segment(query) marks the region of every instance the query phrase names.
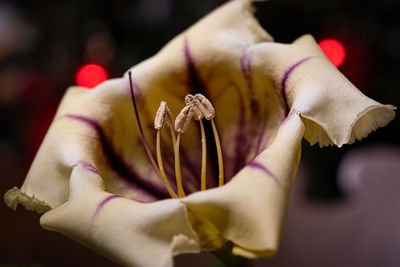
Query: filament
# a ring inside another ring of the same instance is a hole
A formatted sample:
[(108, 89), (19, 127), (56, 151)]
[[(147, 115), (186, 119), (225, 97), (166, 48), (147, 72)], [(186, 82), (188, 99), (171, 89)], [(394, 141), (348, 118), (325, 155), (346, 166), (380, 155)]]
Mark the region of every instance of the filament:
[(216, 145), (218, 159), (219, 175), (219, 186), (221, 187), (224, 183), (224, 174), (223, 163), (222, 152), (219, 138), (217, 130), (213, 119), (211, 119), (211, 122), (214, 136)]
[(180, 136), (181, 136), (180, 132), (178, 132), (175, 146), (174, 150), (175, 158), (175, 173), (177, 186), (178, 192), (178, 196), (181, 197), (185, 197), (185, 193), (182, 184), (181, 172), (180, 159), (179, 152), (180, 140)]
[(176, 194), (171, 187), (168, 181), (164, 168), (162, 159), (161, 148), (161, 130), (159, 129), (157, 130), (156, 143), (156, 151), (157, 157), (158, 167), (160, 171), (161, 177), (162, 175), (164, 185), (166, 185), (167, 190), (171, 196), (172, 198), (176, 198), (178, 196)]
[(201, 177), (201, 191), (206, 190), (206, 165), (207, 161), (206, 156), (206, 146), (207, 148), (205, 133), (204, 126), (202, 121), (201, 119), (199, 120), (201, 132), (202, 154), (202, 158)]

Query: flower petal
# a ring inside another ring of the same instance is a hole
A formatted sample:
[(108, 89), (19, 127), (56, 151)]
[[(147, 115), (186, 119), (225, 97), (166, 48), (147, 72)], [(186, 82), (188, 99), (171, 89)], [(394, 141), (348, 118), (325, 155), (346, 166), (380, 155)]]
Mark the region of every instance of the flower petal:
[[(233, 253), (247, 257), (275, 255), (277, 248), (290, 190), (300, 157), (300, 145), (303, 135), (312, 143), (318, 142), (322, 145), (350, 143), (365, 136), (378, 127), (382, 127), (394, 117), (393, 106), (380, 104), (363, 95), (333, 67), (310, 36), (305, 36), (290, 44), (274, 43), (272, 37), (260, 27), (251, 14), (251, 0), (235, 0), (229, 2), (172, 40), (156, 55), (131, 69), (134, 90), (145, 136), (148, 138), (150, 150), (155, 151), (153, 120), (160, 101), (166, 101), (173, 114), (178, 114), (183, 107), (185, 94), (202, 93), (213, 103), (224, 156), (226, 181), (232, 180), (222, 187), (192, 194), (184, 199), (163, 200), (168, 194), (149, 163), (139, 133), (132, 106), (128, 76), (104, 82), (90, 92), (77, 87), (68, 90), (21, 189), (13, 189), (5, 196), (6, 204), (15, 208), (18, 202), (40, 213), (52, 208), (42, 216), (41, 223), (45, 228), (58, 231), (126, 265), (169, 266), (173, 263), (171, 257), (179, 252), (217, 249), (228, 240), (234, 242)], [(199, 187), (201, 148), (198, 125), (191, 123), (181, 142), (182, 171), (185, 190), (189, 195)], [(205, 123), (209, 156), (206, 187), (217, 185), (217, 161), (213, 155), (212, 131), (210, 123)], [(171, 142), (164, 142), (163, 150), (167, 175), (173, 188), (173, 148)]]
[[(273, 43), (254, 45), (251, 49), (258, 61), (253, 64), (266, 68), (271, 73), (276, 85), (280, 89), (287, 105), (287, 110), (300, 112), (306, 127), (304, 137), (312, 144), (319, 142), (320, 146), (333, 145), (340, 146), (352, 143), (357, 139), (364, 138), (372, 131), (389, 123), (395, 116), (395, 107), (391, 105), (383, 105), (365, 96), (335, 68), (322, 52), (313, 38), (309, 34), (297, 39), (294, 43), (289, 45)], [(264, 61), (263, 58), (270, 58)]]
[(70, 193), (68, 201), (56, 208), (42, 215), (40, 222), (44, 228), (59, 232), (93, 249), (126, 266), (173, 266), (173, 255), (185, 252), (198, 252), (200, 249), (197, 237), (188, 221), (186, 207), (179, 200), (173, 199), (146, 204), (113, 195), (104, 191), (104, 183), (101, 176), (88, 170), (82, 164), (78, 164), (72, 171), (70, 179)]
[[(251, 13), (251, 1), (238, 0), (230, 2), (213, 12), (206, 18), (172, 41), (154, 57), (132, 68), (135, 92), (146, 137), (150, 140), (150, 148), (154, 151), (152, 120), (160, 101), (166, 100), (175, 115), (183, 105), (184, 96), (192, 91), (205, 90), (217, 108), (216, 128), (222, 129), (221, 140), (227, 162), (225, 168), (227, 181), (269, 143), (284, 115), (281, 109), (276, 107), (276, 96), (267, 76), (253, 73), (251, 67), (252, 57), (246, 49), (247, 45), (262, 41), (267, 42), (273, 41), (272, 37), (260, 27)], [(21, 190), (27, 196), (35, 196), (53, 208), (68, 200), (68, 183), (72, 164), (84, 159), (95, 167), (104, 175), (106, 191), (145, 202), (157, 200), (168, 196), (145, 155), (143, 146), (140, 140), (129, 94), (129, 84), (127, 76), (122, 79), (115, 79), (103, 83), (90, 92), (78, 87), (70, 88), (65, 95), (54, 120), (33, 163)], [(194, 142), (192, 138), (182, 137), (182, 162), (185, 187), (188, 192), (194, 192), (199, 185), (197, 169), (200, 170), (199, 156), (201, 152), (200, 142)], [(165, 164), (166, 172), (173, 175), (173, 157), (167, 155)], [(216, 171), (208, 171), (208, 186), (216, 185)], [(199, 139), (199, 128), (192, 125), (187, 135)], [(173, 151), (171, 143), (166, 141), (164, 153), (172, 155)], [(205, 32), (216, 42), (207, 42), (203, 36)], [(211, 138), (211, 126), (205, 123), (206, 130)], [(210, 160), (209, 166), (214, 166), (217, 160)], [(257, 135), (257, 138), (248, 139), (246, 135)], [(256, 127), (261, 119), (264, 127)], [(256, 90), (261, 84), (265, 87), (261, 90)], [(229, 101), (233, 101), (232, 105), (225, 105)], [(171, 178), (172, 187), (176, 186)], [(263, 105), (264, 100), (269, 104)]]
[(49, 205), (43, 201), (40, 200), (35, 197), (35, 195), (30, 196), (26, 194), (16, 187), (14, 187), (6, 192), (4, 196), (4, 200), (6, 204), (6, 205), (15, 210), (17, 209), (18, 203), (20, 203), (25, 206), (26, 209), (29, 210), (35, 211), (40, 214), (45, 212), (51, 209)]
[[(71, 166), (77, 162), (83, 160), (96, 167), (104, 177), (106, 190), (109, 192), (145, 202), (169, 197), (158, 178), (151, 175), (143, 177), (153, 171), (144, 152), (137, 130), (132, 110), (132, 104), (125, 89), (121, 84), (123, 79), (114, 79), (104, 83), (91, 92), (78, 87), (73, 87), (68, 90), (61, 103), (54, 120), (40, 148), (21, 189), (22, 192), (28, 196), (34, 195), (52, 208), (56, 207), (68, 200), (69, 177), (71, 172)], [(16, 200), (23, 204), (22, 200)]]
[(192, 194), (183, 200), (189, 208), (209, 219), (227, 239), (232, 241), (236, 245), (232, 252), (248, 257), (252, 255), (263, 256), (273, 256), (277, 250), (284, 217), (289, 198), (289, 194), (300, 157), (300, 146), (304, 130), (304, 126), (298, 114), (294, 114), (283, 123), (272, 144), (253, 160), (249, 165), (244, 168), (227, 184), (221, 188), (208, 190), (204, 192)]
[[(216, 110), (216, 124), (218, 129), (225, 129), (220, 133), (224, 157), (226, 161), (224, 168), (227, 181), (258, 154), (269, 143), (276, 132), (276, 128), (286, 115), (279, 103), (280, 96), (276, 94), (268, 74), (252, 67), (253, 56), (248, 49), (250, 45), (260, 42), (272, 42), (273, 38), (258, 24), (252, 13), (251, 0), (236, 0), (227, 3), (214, 11), (183, 33), (179, 35), (170, 42), (155, 56), (135, 66), (130, 70), (137, 89), (145, 96), (142, 104), (149, 110), (157, 110), (158, 104), (162, 101), (166, 101), (173, 114), (178, 114), (184, 105), (184, 98), (186, 94), (192, 94), (201, 93), (211, 100)], [(200, 168), (198, 161), (201, 152), (199, 130), (198, 124), (192, 123), (185, 135), (192, 138), (182, 138), (181, 144), (183, 175), (197, 187)], [(208, 172), (207, 185), (212, 186), (218, 185), (216, 159), (212, 158), (207, 165), (213, 168)], [(205, 128), (206, 135), (212, 140), (211, 126), (206, 123)], [(216, 149), (211, 140), (207, 150), (211, 152)], [(165, 153), (171, 154), (172, 150), (167, 146)]]

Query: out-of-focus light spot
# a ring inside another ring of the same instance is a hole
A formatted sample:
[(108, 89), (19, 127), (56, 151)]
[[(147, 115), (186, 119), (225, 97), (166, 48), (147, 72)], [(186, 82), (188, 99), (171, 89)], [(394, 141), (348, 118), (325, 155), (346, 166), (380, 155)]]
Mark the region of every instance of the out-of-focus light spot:
[(102, 66), (94, 64), (87, 64), (82, 67), (77, 71), (76, 76), (76, 81), (77, 85), (86, 87), (91, 88), (108, 79), (108, 75), (106, 71)]
[(334, 39), (326, 39), (319, 42), (319, 46), (329, 60), (337, 67), (341, 66), (343, 63), (346, 57), (346, 52), (344, 46), (338, 41)]

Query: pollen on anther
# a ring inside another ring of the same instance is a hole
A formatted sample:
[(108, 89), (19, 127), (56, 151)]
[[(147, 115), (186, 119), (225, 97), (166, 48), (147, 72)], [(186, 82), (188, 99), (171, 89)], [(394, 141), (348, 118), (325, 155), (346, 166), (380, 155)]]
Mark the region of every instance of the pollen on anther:
[(186, 106), (192, 106), (193, 112), (193, 118), (196, 120), (200, 120), (204, 117), (204, 113), (202, 109), (201, 104), (197, 99), (195, 99), (193, 95), (189, 94), (185, 96), (185, 102)]
[(169, 109), (165, 101), (161, 101), (161, 102), (155, 117), (154, 124), (155, 129), (157, 130), (161, 129), (164, 125), (165, 123), (170, 124), (172, 124), (172, 114)]
[(197, 94), (194, 96), (189, 94), (185, 97), (185, 101), (186, 105), (191, 105), (193, 108), (193, 116), (195, 120), (200, 120), (203, 118), (207, 118), (205, 119), (209, 120), (215, 117), (215, 110), (211, 103), (206, 97), (201, 94)]
[(186, 130), (189, 125), (190, 122), (193, 117), (193, 107), (190, 105), (186, 105), (181, 111), (176, 118), (175, 123), (175, 128), (176, 132), (181, 133), (182, 133)]
[(197, 94), (193, 97), (199, 101), (200, 102), (203, 110), (204, 116), (207, 120), (209, 120), (215, 117), (215, 110), (212, 104), (204, 95), (200, 94)]

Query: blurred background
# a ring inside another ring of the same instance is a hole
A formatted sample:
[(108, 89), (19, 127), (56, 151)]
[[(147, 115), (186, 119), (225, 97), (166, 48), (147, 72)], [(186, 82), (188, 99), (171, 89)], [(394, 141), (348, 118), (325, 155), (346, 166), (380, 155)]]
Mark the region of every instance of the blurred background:
[[(20, 186), (55, 112), (60, 99), (68, 86), (78, 84), (92, 87), (103, 80), (121, 76), (125, 70), (156, 53), (169, 40), (225, 1), (219, 0), (134, 0), (128, 1), (14, 0), (0, 2), (0, 124), (3, 128), (0, 132), (0, 196), (15, 185)], [(257, 266), (400, 266), (400, 156), (399, 119), (397, 118), (387, 126), (360, 142), (340, 149), (331, 147), (322, 149), (303, 142), (303, 156), (291, 200), (281, 248), (276, 258), (254, 261)], [(400, 106), (400, 18), (400, 1), (344, 0), (327, 1), (311, 0), (272, 0), (258, 3), (256, 15), (262, 25), (279, 42), (289, 43), (304, 33), (312, 34), (337, 66), (364, 94), (382, 103)], [(0, 202), (0, 266), (118, 266), (59, 234), (43, 230), (39, 224), (39, 216), (20, 207), (16, 213)], [(211, 254), (203, 253), (199, 255), (184, 255), (176, 258), (177, 266), (219, 266), (218, 262)]]

